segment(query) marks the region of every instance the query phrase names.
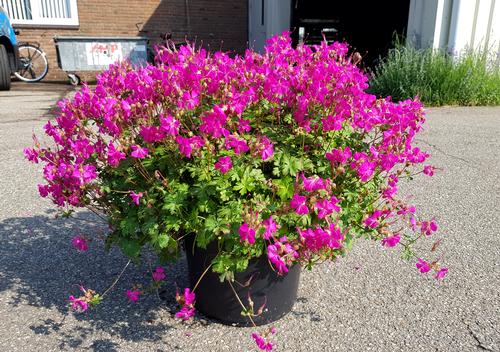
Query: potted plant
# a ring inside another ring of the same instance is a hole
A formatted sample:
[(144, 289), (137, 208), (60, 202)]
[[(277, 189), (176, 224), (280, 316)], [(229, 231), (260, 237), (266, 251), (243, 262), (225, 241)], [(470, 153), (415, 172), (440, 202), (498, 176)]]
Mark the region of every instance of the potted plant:
[[(435, 221), (416, 218), (415, 207), (397, 198), (399, 181), (421, 171), (431, 176), (435, 169), (428, 165), (415, 170), (414, 165), (423, 164), (429, 155), (412, 144), (425, 121), (422, 104), (416, 99), (396, 103), (365, 93), (367, 78), (349, 57), (347, 45), (339, 43), (292, 47), (287, 34), (269, 39), (264, 55), (249, 50), (242, 56), (231, 57), (221, 52), (212, 54), (191, 45), (159, 48), (155, 65), (135, 69), (125, 62), (117, 64), (100, 74), (95, 88), (84, 87), (72, 99), (62, 101), (56, 121), (45, 124), (45, 133), (54, 139), (55, 147), (42, 147), (35, 139), (35, 147), (24, 151), (29, 160), (43, 163), (46, 183), (38, 186), (41, 196), (50, 197), (60, 207), (85, 207), (105, 218), (111, 230), (106, 239), (106, 246), (118, 245), (129, 258), (140, 259), (142, 247), (148, 246), (156, 251), (161, 262), (177, 259), (184, 247), (188, 258), (192, 286), (176, 295), (181, 307), (178, 318), (189, 319), (198, 307), (207, 315), (244, 326), (241, 315), (254, 326), (276, 320), (291, 309), (296, 296), (300, 269), (340, 257), (361, 237), (375, 240), (388, 247), (401, 246), (404, 258), (416, 258), (416, 266), (421, 272), (434, 271), (439, 279), (448, 271), (437, 262), (416, 257), (411, 246), (417, 240), (438, 230)], [(96, 292), (82, 288), (84, 295), (70, 298), (73, 306), (84, 310), (102, 299)], [(269, 337), (276, 331), (272, 328), (262, 334), (252, 334), (259, 348), (269, 351), (272, 347)], [(160, 266), (152, 274), (154, 288), (165, 278)], [(143, 291), (134, 287), (126, 293), (131, 300), (137, 300)], [(74, 246), (86, 251), (86, 238), (74, 238)]]

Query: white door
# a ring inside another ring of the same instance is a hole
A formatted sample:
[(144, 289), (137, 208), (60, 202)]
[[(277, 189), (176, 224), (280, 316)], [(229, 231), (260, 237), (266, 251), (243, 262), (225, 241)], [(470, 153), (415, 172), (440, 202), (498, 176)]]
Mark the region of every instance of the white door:
[(291, 0), (249, 0), (249, 47), (254, 49), (255, 51), (262, 52), (265, 44), (266, 39), (274, 35), (290, 30), (291, 16)]
[(249, 0), (249, 47), (259, 52), (263, 50), (266, 38), (266, 2), (271, 0)]

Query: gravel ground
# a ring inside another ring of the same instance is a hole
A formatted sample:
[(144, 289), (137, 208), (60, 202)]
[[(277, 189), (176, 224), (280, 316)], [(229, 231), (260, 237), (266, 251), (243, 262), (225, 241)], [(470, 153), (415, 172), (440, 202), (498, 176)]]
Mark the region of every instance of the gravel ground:
[[(275, 324), (278, 330), (276, 351), (500, 351), (500, 176), (500, 107), (492, 108), (445, 108), (429, 110), (427, 129), (419, 138), (419, 144), (433, 153), (432, 163), (443, 169), (432, 178), (418, 177), (418, 186), (405, 190), (424, 214), (436, 216), (441, 228), (443, 261), (451, 270), (443, 282), (421, 274), (410, 264), (402, 261), (396, 251), (383, 249), (377, 244), (360, 241), (348, 256), (334, 264), (324, 265), (302, 275), (298, 301), (290, 314)], [(167, 269), (169, 283), (165, 302), (152, 295), (138, 304), (128, 303), (123, 293), (132, 283), (144, 281), (142, 268), (130, 268), (107, 301), (86, 315), (69, 313), (66, 299), (80, 282), (101, 292), (120, 271), (126, 261), (116, 250), (104, 255), (98, 244), (92, 243), (89, 253), (79, 254), (71, 248), (70, 240), (75, 233), (99, 233), (103, 227), (87, 213), (79, 213), (76, 219), (65, 221), (54, 218), (54, 206), (37, 196), (36, 183), (40, 178), (39, 168), (24, 161), (20, 150), (31, 143), (32, 131), (39, 133), (54, 103), (67, 89), (54, 86), (30, 91), (23, 85), (23, 89), (0, 94), (0, 351), (46, 351), (69, 350), (121, 351), (250, 351), (256, 348), (249, 335), (253, 329), (227, 327), (199, 316), (191, 323), (182, 323), (173, 318), (175, 282), (181, 287), (187, 284), (184, 260)], [(428, 248), (432, 241), (421, 245)]]

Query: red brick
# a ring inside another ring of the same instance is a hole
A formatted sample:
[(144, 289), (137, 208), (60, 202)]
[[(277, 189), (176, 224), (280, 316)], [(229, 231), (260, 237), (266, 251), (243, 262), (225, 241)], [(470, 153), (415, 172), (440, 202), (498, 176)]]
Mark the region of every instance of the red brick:
[[(25, 28), (17, 26), (21, 32), (17, 39), (22, 42), (38, 42), (49, 58), (49, 72), (45, 80), (67, 80), (64, 72), (58, 68), (55, 46), (53, 36), (147, 36), (154, 42), (158, 42), (161, 34), (168, 32), (172, 32), (176, 41), (184, 41), (184, 38), (192, 39), (196, 38), (197, 43), (203, 42), (203, 46), (219, 49), (223, 41), (223, 50), (227, 51), (244, 52), (248, 39), (248, 17), (247, 0), (138, 0), (87, 0), (78, 2), (79, 22), (79, 28)], [(85, 79), (92, 79), (96, 73), (81, 73), (81, 77)], [(188, 20), (186, 7), (188, 3), (190, 27), (188, 31)], [(136, 27), (137, 22), (139, 27), (142, 31), (138, 31)]]

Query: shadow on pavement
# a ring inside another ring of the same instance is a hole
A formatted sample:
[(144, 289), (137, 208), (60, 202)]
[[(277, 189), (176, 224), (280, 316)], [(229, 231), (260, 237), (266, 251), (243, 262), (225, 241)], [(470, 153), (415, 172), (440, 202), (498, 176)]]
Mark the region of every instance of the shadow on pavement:
[[(67, 299), (70, 294), (80, 295), (76, 285), (81, 284), (102, 293), (110, 285), (128, 260), (117, 249), (113, 249), (108, 253), (104, 252), (102, 242), (97, 240), (90, 243), (88, 252), (78, 253), (71, 245), (71, 238), (77, 234), (87, 234), (95, 238), (104, 233), (106, 227), (90, 213), (78, 213), (74, 218), (64, 219), (57, 219), (49, 212), (45, 215), (9, 218), (0, 222), (0, 292), (9, 291), (10, 300), (6, 302), (13, 308), (31, 306), (32, 316), (46, 315), (45, 319), (22, 317), (30, 323), (29, 327), (34, 334), (43, 335), (57, 334), (61, 348), (77, 348), (98, 331), (102, 331), (112, 336), (118, 335), (122, 341), (157, 341), (172, 326), (164, 322), (159, 315), (161, 311), (169, 317), (177, 308), (175, 300), (176, 285), (183, 287), (188, 286), (185, 259), (166, 267), (167, 283), (162, 294), (167, 298), (163, 301), (153, 294), (143, 296), (139, 303), (128, 302), (124, 291), (138, 283), (146, 286), (150, 281), (147, 269), (149, 259), (155, 265), (154, 256), (147, 254), (140, 265), (130, 265), (121, 280), (100, 305), (82, 314), (74, 313), (70, 311)], [(119, 349), (115, 342), (104, 338), (99, 340), (94, 340), (91, 349), (101, 351), (111, 351)], [(72, 315), (77, 319), (66, 319), (68, 314)]]
[(13, 81), (11, 91), (14, 92), (22, 91), (39, 92), (61, 92), (63, 95), (71, 91), (79, 89), (75, 87), (69, 84), (68, 81), (52, 81), (42, 82), (28, 83), (20, 81)]

